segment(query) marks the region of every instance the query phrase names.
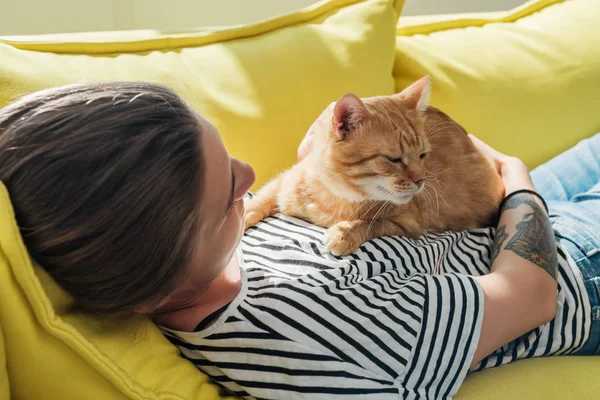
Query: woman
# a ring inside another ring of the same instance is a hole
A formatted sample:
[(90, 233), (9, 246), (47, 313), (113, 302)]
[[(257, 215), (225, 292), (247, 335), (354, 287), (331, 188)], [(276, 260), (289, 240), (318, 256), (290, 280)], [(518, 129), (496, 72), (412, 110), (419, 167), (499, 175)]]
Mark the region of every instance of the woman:
[[(324, 229), (284, 216), (273, 218), (243, 235), (244, 196), (255, 180), (252, 167), (229, 156), (216, 130), (167, 88), (145, 83), (91, 83), (46, 90), (25, 97), (0, 110), (0, 178), (9, 190), (21, 231), (31, 255), (75, 298), (80, 310), (100, 315), (122, 316), (133, 312), (149, 314), (183, 355), (233, 393), (251, 398), (406, 398), (451, 398), (469, 372), (532, 356), (597, 353), (600, 341), (597, 309), (600, 305), (595, 285), (600, 273), (600, 203), (599, 134), (533, 171), (533, 182), (523, 162), (495, 151), (474, 137), (473, 142), (494, 161), (505, 183), (507, 198), (501, 207), (498, 229), (426, 235), (417, 240), (395, 237), (374, 239), (349, 257), (333, 257), (320, 246)], [(535, 188), (549, 201), (549, 217)]]

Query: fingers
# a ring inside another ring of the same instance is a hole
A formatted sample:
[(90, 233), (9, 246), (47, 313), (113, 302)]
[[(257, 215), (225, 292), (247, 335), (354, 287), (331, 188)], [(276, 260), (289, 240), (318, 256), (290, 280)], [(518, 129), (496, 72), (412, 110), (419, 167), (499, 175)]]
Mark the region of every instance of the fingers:
[(298, 149), (298, 161), (300, 161), (307, 156), (310, 151), (312, 147), (312, 137), (311, 135), (307, 135), (303, 140), (300, 145)]
[(304, 158), (310, 153), (312, 146), (312, 137), (315, 129), (325, 129), (327, 124), (331, 124), (331, 114), (333, 109), (335, 105), (335, 102), (331, 102), (327, 107), (315, 121), (310, 127), (298, 148), (298, 161), (300, 161)]
[(329, 120), (331, 114), (336, 103), (334, 101), (327, 106), (319, 116), (317, 119), (317, 121), (324, 120)]
[(473, 142), (476, 147), (486, 152), (494, 151), (491, 147), (481, 140), (474, 135), (472, 134), (468, 134), (469, 139)]
[(504, 154), (499, 152), (472, 134), (468, 134), (469, 138), (479, 150), (486, 154), (495, 160), (502, 161), (507, 160), (508, 156)]

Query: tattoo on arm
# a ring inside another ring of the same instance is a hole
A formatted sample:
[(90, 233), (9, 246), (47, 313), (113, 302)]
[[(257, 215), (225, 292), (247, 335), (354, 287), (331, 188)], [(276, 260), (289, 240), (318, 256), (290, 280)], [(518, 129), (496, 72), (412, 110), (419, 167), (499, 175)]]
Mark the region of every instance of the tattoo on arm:
[[(556, 280), (557, 264), (557, 257), (554, 233), (544, 210), (532, 199), (531, 195), (516, 195), (509, 199), (504, 208), (503, 211), (514, 209), (522, 205), (530, 207), (533, 211), (523, 215), (522, 219), (516, 226), (516, 231), (507, 244), (504, 250), (510, 250), (519, 256), (535, 264), (544, 270)], [(506, 224), (497, 229), (492, 249), (492, 255), (491, 262), (493, 262), (500, 252), (504, 243), (509, 236), (505, 231)]]
[(497, 229), (492, 247), (491, 258), (490, 263), (493, 263), (496, 258), (500, 252), (506, 240), (509, 236), (505, 229), (507, 225), (503, 225)]

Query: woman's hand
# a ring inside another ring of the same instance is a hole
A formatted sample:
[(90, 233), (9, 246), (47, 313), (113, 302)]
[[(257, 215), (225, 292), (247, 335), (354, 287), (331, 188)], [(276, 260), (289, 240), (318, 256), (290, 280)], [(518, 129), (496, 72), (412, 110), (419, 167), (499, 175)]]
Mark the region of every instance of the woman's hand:
[(302, 161), (310, 152), (312, 148), (313, 134), (316, 129), (326, 129), (325, 123), (332, 124), (331, 120), (332, 112), (335, 102), (330, 104), (315, 121), (310, 127), (298, 148), (298, 162)]
[(310, 151), (312, 147), (312, 141), (313, 131), (312, 127), (310, 128), (306, 134), (298, 148), (298, 162), (302, 161)]
[(506, 155), (497, 151), (470, 133), (468, 136), (474, 144), (481, 152), (492, 160), (498, 172), (503, 180), (505, 188), (505, 195), (508, 195), (513, 192), (522, 189), (534, 190), (533, 182), (531, 180), (527, 166), (518, 158)]

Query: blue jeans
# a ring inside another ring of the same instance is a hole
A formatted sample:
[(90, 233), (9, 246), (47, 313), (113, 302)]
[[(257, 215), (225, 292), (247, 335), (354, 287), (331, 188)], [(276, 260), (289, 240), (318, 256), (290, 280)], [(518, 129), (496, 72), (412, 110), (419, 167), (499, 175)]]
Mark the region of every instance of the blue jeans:
[(592, 310), (592, 321), (590, 337), (583, 347), (575, 355), (595, 355), (600, 353), (600, 132), (594, 136), (580, 142), (575, 146), (532, 171), (531, 175), (536, 189), (548, 203), (550, 218), (557, 239), (571, 255), (582, 273), (589, 296)]

